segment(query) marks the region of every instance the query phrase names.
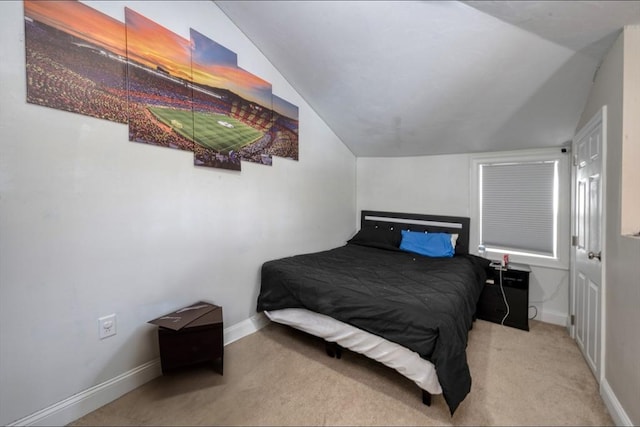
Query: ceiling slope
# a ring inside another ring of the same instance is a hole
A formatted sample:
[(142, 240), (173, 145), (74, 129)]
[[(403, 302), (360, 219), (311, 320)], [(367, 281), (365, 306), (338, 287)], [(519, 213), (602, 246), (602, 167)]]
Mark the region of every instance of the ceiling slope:
[(640, 23), (640, 1), (555, 2), (501, 1), (490, 2), (422, 1), (215, 1), (218, 5), (261, 51), (351, 150), (358, 157), (389, 157), (497, 151), (563, 145), (572, 138), (599, 63), (625, 24)]

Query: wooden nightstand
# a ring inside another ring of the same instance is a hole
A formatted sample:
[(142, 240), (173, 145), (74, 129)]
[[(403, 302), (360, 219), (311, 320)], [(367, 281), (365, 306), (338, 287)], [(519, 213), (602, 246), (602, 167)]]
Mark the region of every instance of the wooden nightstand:
[(500, 324), (507, 313), (507, 309), (500, 286), (500, 279), (502, 279), (502, 286), (509, 308), (509, 314), (502, 324), (528, 331), (529, 276), (530, 272), (529, 266), (521, 264), (509, 264), (507, 269), (491, 267), (487, 269), (487, 281), (477, 304), (477, 317), (481, 319), (486, 320)]
[(216, 369), (222, 376), (224, 351), (223, 340), (223, 316), (222, 307), (203, 302), (194, 304), (148, 322), (159, 326), (158, 331), (159, 347), (162, 371), (164, 373), (186, 366), (206, 362), (219, 362)]

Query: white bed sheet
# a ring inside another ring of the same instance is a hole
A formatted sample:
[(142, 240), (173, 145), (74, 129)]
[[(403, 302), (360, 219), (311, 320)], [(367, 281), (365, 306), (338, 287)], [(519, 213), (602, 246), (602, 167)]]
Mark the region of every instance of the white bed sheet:
[(432, 394), (441, 394), (442, 390), (438, 380), (434, 365), (430, 362), (421, 358), (417, 353), (397, 344), (327, 316), (304, 309), (291, 308), (264, 312), (270, 320), (290, 326), (331, 342), (335, 342), (343, 347), (364, 355), (398, 371), (399, 373), (415, 382), (420, 388)]

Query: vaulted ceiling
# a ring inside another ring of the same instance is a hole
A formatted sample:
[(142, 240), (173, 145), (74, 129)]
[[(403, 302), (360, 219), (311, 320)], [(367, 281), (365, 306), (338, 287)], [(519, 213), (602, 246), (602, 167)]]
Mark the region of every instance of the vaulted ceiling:
[[(496, 151), (564, 145), (573, 137), (599, 64), (625, 24), (640, 24), (640, 1), (270, 1), (219, 1), (215, 2), (262, 52), (357, 157), (388, 157)], [(300, 137), (304, 142), (303, 124)]]

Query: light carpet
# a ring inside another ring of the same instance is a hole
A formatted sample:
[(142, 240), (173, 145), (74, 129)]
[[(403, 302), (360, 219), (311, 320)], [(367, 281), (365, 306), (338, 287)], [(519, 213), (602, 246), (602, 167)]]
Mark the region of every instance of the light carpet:
[(323, 341), (288, 327), (273, 323), (261, 330), (225, 347), (225, 371), (222, 377), (208, 366), (199, 366), (157, 378), (107, 405), (75, 421), (73, 425), (412, 425), (614, 425), (598, 392), (598, 386), (576, 344), (562, 327), (535, 321), (530, 322), (530, 332), (478, 320), (470, 332), (467, 354), (473, 382), (471, 391), (452, 417), (442, 396), (434, 394), (430, 408), (422, 404), (420, 391), (416, 385), (393, 370), (353, 352), (344, 351), (341, 359), (330, 358), (325, 354)]

